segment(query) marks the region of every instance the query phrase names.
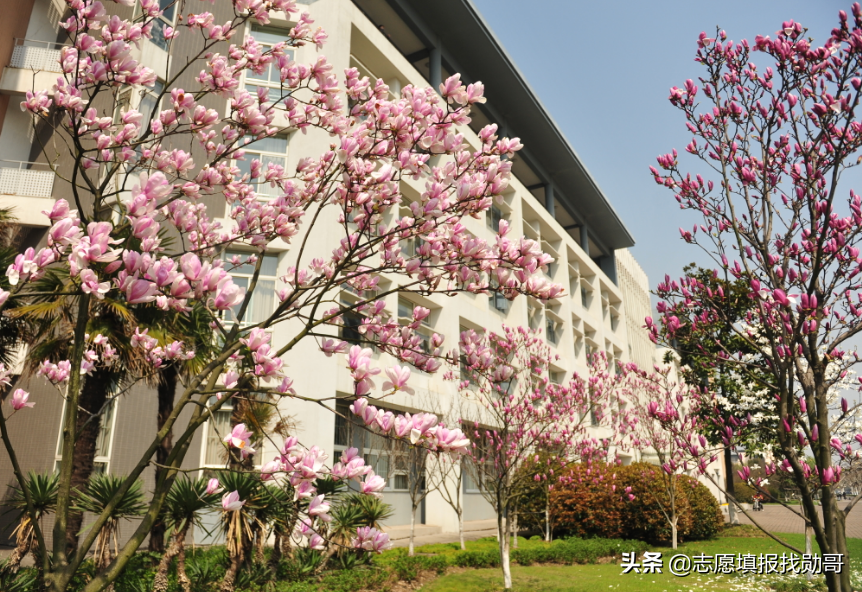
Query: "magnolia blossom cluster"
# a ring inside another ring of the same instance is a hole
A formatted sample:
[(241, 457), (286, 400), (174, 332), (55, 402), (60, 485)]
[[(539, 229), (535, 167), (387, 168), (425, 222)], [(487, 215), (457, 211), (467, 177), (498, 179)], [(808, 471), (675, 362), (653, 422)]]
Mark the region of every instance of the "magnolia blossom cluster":
[[(343, 453), (339, 461), (330, 470), (326, 466), (327, 455), (315, 445), (307, 449), (300, 445), (296, 437), (290, 437), (285, 440), (279, 456), (262, 466), (260, 473), (262, 481), (284, 481), (290, 484), (295, 494), (295, 501), (306, 500), (307, 504), (298, 521), (294, 534), (298, 540), (305, 540), (308, 547), (317, 550), (324, 550), (326, 542), (319, 532), (322, 524), (332, 522), (331, 505), (324, 494), (318, 494), (314, 482), (328, 476), (336, 480), (346, 481), (351, 480), (358, 482), (361, 493), (380, 497), (386, 481), (374, 473), (371, 467), (366, 465), (356, 448), (350, 448)], [(252, 433), (243, 424), (239, 424), (223, 439), (227, 445), (240, 451), (243, 458), (256, 453), (251, 446)], [(356, 547), (378, 552), (388, 548), (388, 536), (375, 532), (361, 531), (358, 535)], [(241, 509), (245, 503), (236, 491), (224, 494), (222, 503), (224, 511), (236, 511)], [(206, 492), (211, 495), (221, 490), (217, 479), (210, 479)]]
[(468, 453), (470, 441), (459, 428), (450, 429), (439, 423), (438, 415), (431, 413), (418, 413), (414, 414), (406, 413), (397, 415), (390, 411), (377, 408), (369, 403), (368, 398), (361, 398), (350, 404), (350, 411), (361, 419), (366, 426), (383, 435), (408, 440), (414, 445), (419, 445), (436, 452), (448, 453), (454, 456)]

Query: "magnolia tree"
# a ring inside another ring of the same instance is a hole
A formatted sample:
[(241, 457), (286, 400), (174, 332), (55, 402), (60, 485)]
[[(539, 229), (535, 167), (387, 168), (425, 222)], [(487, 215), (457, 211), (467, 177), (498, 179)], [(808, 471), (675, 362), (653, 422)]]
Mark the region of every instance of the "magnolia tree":
[[(21, 252), (8, 268), (0, 296), (0, 306), (7, 307), (47, 295), (73, 303), (66, 357), (40, 362), (39, 373), (66, 402), (52, 547), (48, 546), (27, 488), (22, 488), (35, 533), (45, 590), (66, 590), (113, 511), (113, 501), (94, 520), (73, 552), (65, 547), (74, 500), (71, 478), (81, 393), (98, 369), (116, 367), (120, 351), (136, 358), (136, 365), (122, 364), (128, 385), (194, 356), (190, 342), (153, 336), (144, 320), (165, 312), (186, 313), (196, 307), (210, 311), (216, 343), (194, 372), (182, 375), (176, 400), (118, 491), (118, 499), (133, 487), (169, 433), (174, 435), (140, 522), (109, 563), (86, 583), (86, 592), (103, 589), (117, 578), (153, 526), (195, 435), (212, 414), (232, 399), (321, 402), (316, 394), (297, 393), (284, 369), (294, 347), (313, 341), (328, 355), (344, 352), (355, 387), (354, 412), (370, 419), (369, 393), (405, 390), (411, 371), (405, 366), (376, 367), (369, 348), (348, 345), (337, 337), (345, 313), (362, 313), (361, 339), (427, 373), (439, 369), (442, 338), (435, 337), (432, 351), (426, 352), (414, 331), (428, 311), (417, 306), (412, 323), (403, 327), (386, 313), (384, 297), (398, 289), (429, 293), (484, 292), (492, 279), (510, 298), (522, 292), (546, 299), (561, 290), (533, 274), (550, 260), (532, 240), (508, 237), (506, 224), (490, 242), (468, 234), (460, 220), (481, 215), (506, 189), (518, 140), (498, 139), (495, 125), (482, 129), (475, 150), (463, 142), (471, 106), (483, 100), (481, 83), (464, 86), (456, 74), (437, 89), (405, 87), (395, 100), (381, 81), (373, 84), (350, 68), (340, 77), (322, 56), (309, 65), (293, 62), (288, 46), (322, 45), (327, 37), (306, 14), (297, 15), (293, 0), (234, 0), (232, 20), (216, 25), (209, 11), (181, 14), (176, 28), (163, 28), (169, 51), (179, 35), (198, 47), (176, 61), (152, 109), (141, 112), (122, 101), (126, 90), (154, 89), (156, 74), (134, 57), (159, 24), (162, 2), (122, 0), (112, 16), (98, 0), (68, 0), (68, 19), (61, 23), (70, 43), (61, 53), (62, 73), (53, 88), (29, 91), (21, 108), (51, 127), (67, 154), (44, 153), (73, 202), (58, 200), (50, 212), (46, 246)], [(301, 535), (314, 548), (330, 507), (314, 485), (318, 479), (359, 480), (362, 493), (377, 494), (384, 485), (353, 452), (330, 469), (324, 452), (311, 442), (288, 441), (263, 473), (290, 485), (301, 503)], [(436, 426), (436, 415), (398, 415), (373, 413), (373, 429), (439, 453), (464, 454), (469, 443), (460, 430)], [(301, 158), (295, 171), (254, 158), (243, 173), (244, 150), (266, 137), (299, 130), (332, 138), (329, 150)], [(291, 245), (290, 266), (280, 278), (274, 310), (257, 323), (247, 317), (268, 245), (277, 238)], [(25, 484), (17, 450), (27, 443), (11, 440), (7, 425), (17, 414), (39, 413), (39, 402), (20, 389), (11, 394), (0, 418), (0, 436), (18, 482)], [(264, 48), (251, 37), (234, 40), (246, 23), (266, 24), (275, 10), (294, 16), (289, 42)], [(242, 74), (275, 71), (281, 82), (280, 98), (262, 88), (254, 94), (242, 89)], [(237, 424), (224, 440), (238, 461), (254, 454), (251, 432)], [(110, 334), (100, 333), (95, 323), (101, 306), (125, 309)], [(353, 545), (377, 551), (385, 546), (385, 536), (367, 528), (355, 534)], [(202, 198), (224, 197), (230, 220), (224, 228), (209, 214)], [(240, 264), (254, 269), (246, 290), (235, 283), (230, 272)], [(236, 491), (224, 491), (224, 512), (240, 512), (243, 503)], [(403, 183), (419, 184), (421, 197), (408, 205), (399, 190)], [(342, 287), (361, 295), (353, 305), (341, 305), (335, 296)], [(312, 252), (312, 237), (332, 240), (326, 255)], [(416, 238), (423, 245), (412, 254), (401, 250), (399, 242)], [(254, 193), (267, 183), (278, 196), (263, 202)], [(251, 254), (224, 259), (225, 248), (243, 246)], [(378, 392), (373, 378), (383, 371), (389, 379)], [(391, 277), (393, 290), (378, 290), (381, 277)]]
[(652, 372), (642, 370), (631, 364), (626, 367), (625, 392), (629, 405), (628, 414), (622, 427), (627, 437), (626, 444), (644, 455), (654, 455), (661, 468), (659, 481), (663, 489), (659, 492), (649, 492), (670, 526), (672, 538), (672, 548), (678, 547), (679, 491), (684, 485), (677, 476), (697, 470), (704, 475), (707, 471), (707, 466), (716, 460), (717, 456), (709, 453), (710, 447), (702, 433), (702, 420), (694, 407), (701, 395), (689, 385), (672, 379), (672, 366), (658, 367)]
[(503, 326), (503, 334), (491, 333), (480, 335), (471, 330), (463, 332), (460, 337), (460, 360), (472, 378), (461, 382), (461, 390), (467, 399), (476, 401), (472, 410), (465, 408), (462, 421), (473, 440), (466, 464), (485, 498), (495, 510), (497, 515), (499, 545), (505, 588), (511, 590), (512, 584), (509, 557), (510, 520), (522, 497), (529, 491), (518, 477), (531, 479), (543, 476), (544, 465), (528, 474), (521, 469), (532, 462), (539, 450), (551, 450), (571, 462), (607, 455), (611, 440), (602, 440), (588, 430), (591, 425), (611, 424), (609, 420), (619, 410), (616, 390), (598, 388), (604, 383), (595, 368), (588, 381), (574, 375), (567, 385), (549, 382), (550, 366), (556, 358), (538, 331)]
[[(822, 553), (847, 553), (844, 520), (855, 504), (838, 509), (833, 485), (840, 479), (835, 448), (845, 449), (856, 435), (835, 433), (833, 417), (843, 412), (829, 401), (829, 390), (859, 358), (848, 342), (862, 330), (862, 261), (859, 250), (862, 239), (862, 197), (841, 184), (843, 173), (856, 164), (862, 140), (862, 125), (856, 116), (862, 85), (862, 8), (854, 3), (850, 17), (843, 10), (823, 46), (815, 46), (800, 23), (784, 22), (774, 36), (757, 36), (754, 43), (729, 41), (722, 30), (713, 39), (701, 32), (696, 60), (705, 68), (698, 84), (689, 79), (683, 88), (671, 88), (670, 102), (682, 112), (693, 138), (686, 148), (704, 176), (683, 171), (676, 152), (661, 156), (652, 172), (656, 181), (673, 191), (680, 206), (703, 216), (703, 223), (681, 233), (685, 242), (698, 245), (714, 259), (718, 276), (728, 281), (742, 280), (748, 284), (753, 305), (743, 323), (759, 328), (753, 335), (739, 322), (730, 328), (751, 347), (763, 352), (767, 372), (750, 373), (752, 381), (776, 397), (778, 421), (775, 431), (779, 461), (790, 469)], [(697, 281), (664, 282), (659, 288), (661, 321), (670, 335), (683, 326), (696, 333), (702, 324), (729, 323), (723, 315), (725, 296)], [(850, 590), (849, 569), (825, 575), (830, 591)], [(743, 372), (748, 370), (736, 347), (725, 347), (717, 354)], [(815, 464), (811, 467), (800, 454), (797, 431), (810, 443)], [(822, 503), (822, 517), (816, 510), (810, 475), (816, 475)], [(703, 312), (696, 318), (687, 313), (696, 301)], [(736, 438), (737, 427), (726, 425)], [(657, 336), (658, 327), (647, 321)]]

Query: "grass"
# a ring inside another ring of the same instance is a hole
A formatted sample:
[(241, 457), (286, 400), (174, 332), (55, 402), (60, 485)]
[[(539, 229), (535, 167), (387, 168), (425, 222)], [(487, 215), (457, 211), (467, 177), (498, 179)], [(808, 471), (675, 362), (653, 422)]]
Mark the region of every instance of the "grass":
[[(810, 586), (802, 576), (778, 576), (693, 574), (683, 578), (670, 574), (667, 569), (668, 559), (675, 554), (681, 553), (689, 555), (729, 553), (737, 554), (785, 553), (789, 550), (752, 527), (741, 526), (728, 529), (719, 537), (711, 540), (690, 542), (680, 545), (676, 551), (668, 547), (656, 547), (651, 550), (663, 552), (665, 569), (663, 574), (622, 574), (619, 565), (612, 563), (592, 565), (512, 565), (514, 591), (519, 592), (592, 592), (622, 590), (636, 590), (646, 592), (698, 592), (702, 591), (731, 592), (773, 591), (782, 592), (799, 592), (822, 589), (822, 578), (816, 578)], [(491, 592), (503, 589), (502, 576), (499, 568), (471, 569), (450, 573), (435, 580), (422, 588), (422, 592)], [(449, 555), (459, 552), (457, 543), (421, 546), (417, 551), (421, 553)], [(488, 551), (496, 549), (496, 540), (490, 538), (466, 543), (469, 551)], [(855, 558), (854, 565), (862, 565), (862, 539), (848, 539), (849, 555)], [(780, 534), (779, 537), (804, 550), (804, 534)], [(546, 543), (520, 539), (520, 548), (532, 548)], [(854, 570), (851, 574), (855, 585), (862, 583), (862, 574)], [(817, 553), (816, 540), (813, 547)]]
[[(687, 592), (700, 589), (731, 591), (737, 590), (729, 580), (706, 588), (702, 587), (707, 581), (707, 577), (700, 581), (692, 577), (681, 579), (668, 574), (627, 574), (621, 577), (619, 567), (614, 564), (562, 566), (556, 565), (512, 567), (514, 592), (606, 592), (616, 590), (636, 590), (640, 592)], [(421, 592), (488, 592), (503, 589), (502, 572), (498, 569), (477, 569), (458, 573), (451, 573), (438, 579), (423, 587)]]

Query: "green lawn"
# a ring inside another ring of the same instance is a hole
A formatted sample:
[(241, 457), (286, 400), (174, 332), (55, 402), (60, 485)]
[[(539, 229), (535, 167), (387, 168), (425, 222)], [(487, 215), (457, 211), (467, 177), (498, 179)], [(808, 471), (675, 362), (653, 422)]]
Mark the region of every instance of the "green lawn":
[[(789, 576), (725, 575), (697, 574), (682, 578), (669, 574), (666, 568), (664, 574), (622, 574), (619, 566), (615, 564), (593, 565), (537, 565), (525, 566), (513, 565), (512, 570), (515, 590), (519, 592), (552, 592), (563, 591), (592, 592), (620, 590), (634, 590), (648, 592), (690, 592), (711, 591), (748, 592), (774, 590), (801, 592), (807, 588), (802, 578)], [(670, 548), (654, 548), (663, 553), (666, 567), (669, 558), (676, 553), (714, 555), (718, 553), (776, 553), (780, 554), (788, 551), (772, 539), (756, 536), (723, 536), (712, 540), (687, 543), (675, 551)], [(502, 589), (502, 578), (500, 568), (490, 569), (468, 569), (440, 577), (422, 588), (422, 592), (490, 592)], [(421, 553), (442, 554), (458, 553), (458, 544), (428, 545), (416, 550)], [(848, 543), (850, 555), (858, 559), (853, 563), (859, 565), (862, 558), (862, 539), (849, 539)], [(496, 541), (486, 539), (468, 543), (468, 550), (476, 551), (496, 548)], [(778, 535), (799, 548), (804, 549), (804, 536), (800, 534)], [(526, 541), (522, 540), (521, 545), (527, 547), (544, 544), (538, 541)], [(749, 529), (741, 528), (728, 534), (750, 534)], [(854, 584), (859, 585), (862, 578), (858, 573), (853, 576)]]

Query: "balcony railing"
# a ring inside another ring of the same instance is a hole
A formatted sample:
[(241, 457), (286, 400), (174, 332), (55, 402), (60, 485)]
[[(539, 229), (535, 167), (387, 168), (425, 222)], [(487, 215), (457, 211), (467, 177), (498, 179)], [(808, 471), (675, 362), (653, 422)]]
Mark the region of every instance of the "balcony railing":
[[(55, 176), (53, 171), (49, 169), (47, 164), (16, 161), (0, 160), (0, 195), (14, 195), (34, 197), (51, 198)], [(38, 171), (34, 166), (39, 167)]]
[(10, 67), (39, 71), (62, 72), (60, 62), (62, 43), (32, 40), (28, 39), (15, 39), (13, 51), (10, 63)]

